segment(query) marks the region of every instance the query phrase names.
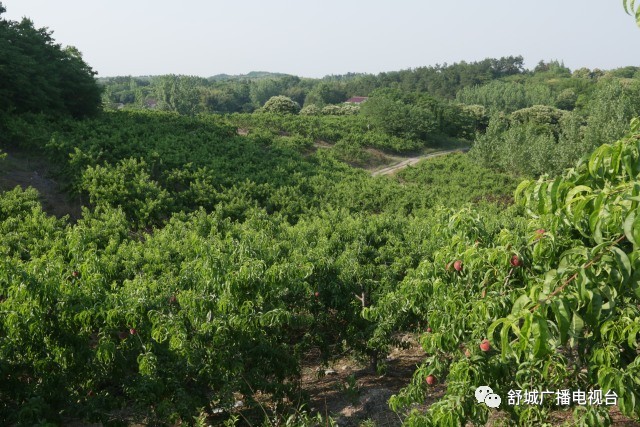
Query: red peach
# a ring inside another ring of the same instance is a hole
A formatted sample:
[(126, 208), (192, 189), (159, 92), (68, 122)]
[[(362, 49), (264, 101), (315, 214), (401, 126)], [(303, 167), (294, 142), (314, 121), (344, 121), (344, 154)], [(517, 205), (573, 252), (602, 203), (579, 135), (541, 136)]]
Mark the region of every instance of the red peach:
[(510, 262), (511, 266), (516, 267), (517, 267), (521, 266), (522, 262), (521, 261), (517, 255), (513, 255), (510, 260)]

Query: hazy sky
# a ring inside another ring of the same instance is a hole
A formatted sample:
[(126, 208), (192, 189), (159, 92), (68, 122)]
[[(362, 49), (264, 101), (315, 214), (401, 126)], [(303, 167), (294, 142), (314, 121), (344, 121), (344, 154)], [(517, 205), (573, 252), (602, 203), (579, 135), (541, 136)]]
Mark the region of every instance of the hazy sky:
[(513, 55), (523, 55), (529, 69), (541, 60), (559, 59), (572, 69), (583, 67), (608, 69), (628, 65), (640, 66), (640, 31), (630, 16), (626, 15), (619, 0), (545, 0), (529, 1), (507, 0), (399, 0), (393, 1), (365, 0), (238, 0), (234, 1), (194, 0), (169, 1), (162, 0), (1, 0), (7, 10), (6, 18), (15, 20), (25, 16), (30, 17), (37, 27), (49, 27), (58, 43), (76, 46), (100, 76), (129, 75), (184, 74), (209, 76), (221, 73), (238, 74), (255, 70), (280, 72), (312, 77), (351, 72), (375, 73), (414, 67)]

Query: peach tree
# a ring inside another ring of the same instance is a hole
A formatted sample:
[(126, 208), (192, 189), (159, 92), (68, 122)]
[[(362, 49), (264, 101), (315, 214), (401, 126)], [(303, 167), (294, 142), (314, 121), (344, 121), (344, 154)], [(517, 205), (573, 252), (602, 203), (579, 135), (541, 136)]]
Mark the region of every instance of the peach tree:
[[(365, 317), (378, 322), (380, 329), (387, 332), (402, 327), (409, 318), (419, 318), (430, 332), (422, 331), (420, 342), (428, 356), (414, 374), (411, 384), (390, 400), (391, 408), (399, 411), (424, 402), (433, 389), (425, 380), (433, 375), (446, 385), (445, 395), (423, 412), (413, 409), (406, 420), (408, 425), (459, 425), (469, 421), (485, 423), (493, 410), (476, 402), (473, 391), (480, 386), (490, 386), (502, 399), (500, 410), (513, 423), (538, 425), (549, 420), (551, 412), (566, 408), (550, 398), (540, 404), (524, 405), (507, 404), (509, 390), (611, 390), (617, 394), (617, 404), (623, 415), (640, 419), (640, 347), (637, 339), (640, 329), (640, 120), (634, 119), (629, 134), (613, 144), (604, 144), (562, 176), (522, 182), (516, 192), (517, 208), (525, 211), (521, 218), (511, 211), (501, 218), (487, 218), (470, 210), (451, 213), (443, 222), (443, 230), (450, 243), (435, 253), (432, 260), (425, 261), (401, 283), (398, 289), (364, 312)], [(611, 420), (607, 405), (570, 405), (576, 422), (581, 425), (609, 425)], [(503, 229), (491, 232), (494, 221), (503, 221)]]

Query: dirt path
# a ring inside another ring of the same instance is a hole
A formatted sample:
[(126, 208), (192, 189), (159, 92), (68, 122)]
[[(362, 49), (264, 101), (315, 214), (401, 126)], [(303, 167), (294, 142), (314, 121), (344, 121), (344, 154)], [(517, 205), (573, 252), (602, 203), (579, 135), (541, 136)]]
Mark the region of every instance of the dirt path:
[(441, 156), (457, 152), (465, 152), (469, 151), (469, 147), (462, 148), (442, 151), (441, 151), (407, 159), (388, 167), (372, 172), (372, 176), (389, 175), (394, 173), (399, 170), (411, 165), (413, 165), (425, 159)]

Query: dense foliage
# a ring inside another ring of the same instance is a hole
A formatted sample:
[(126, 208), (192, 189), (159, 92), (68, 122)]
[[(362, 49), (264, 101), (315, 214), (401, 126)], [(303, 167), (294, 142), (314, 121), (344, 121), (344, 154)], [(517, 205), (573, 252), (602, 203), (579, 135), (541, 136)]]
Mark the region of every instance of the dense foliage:
[[(300, 387), (301, 364), (309, 354), (319, 354), (324, 364), (341, 355), (356, 356), (384, 374), (385, 357), (405, 332), (418, 333), (427, 356), (407, 386), (389, 402), (412, 426), (486, 424), (491, 411), (474, 400), (475, 388), (487, 384), (504, 398), (500, 418), (507, 425), (544, 425), (559, 408), (548, 403), (523, 407), (505, 404), (509, 389), (600, 389), (616, 391), (620, 412), (639, 420), (640, 246), (640, 120), (628, 121), (640, 113), (638, 68), (571, 71), (558, 62), (540, 62), (533, 71), (524, 70), (520, 56), (370, 75), (331, 76), (317, 80), (265, 73), (236, 77), (165, 76), (103, 79), (105, 111), (94, 115), (98, 93), (91, 70), (73, 49), (61, 50), (46, 32), (26, 21), (0, 23), (8, 67), (0, 67), (1, 120), (0, 148), (42, 153), (56, 169), (56, 177), (84, 202), (80, 218), (57, 218), (45, 213), (34, 188), (0, 191), (0, 421), (9, 425), (68, 424), (79, 422), (170, 424), (237, 423), (230, 414), (240, 398), (243, 410), (275, 426), (295, 402), (304, 402)], [(372, 157), (430, 149), (444, 143), (460, 148), (460, 139), (475, 140), (471, 153), (451, 155), (425, 161), (386, 178), (347, 165), (372, 166)], [(611, 420), (606, 406), (572, 407), (577, 425), (608, 425)], [(437, 381), (443, 384), (444, 397), (418, 411)], [(324, 420), (301, 414), (294, 422), (317, 425)], [(368, 95), (361, 105), (342, 104), (351, 95)]]
[[(558, 85), (558, 97), (552, 96), (545, 103), (543, 99), (536, 101), (539, 105), (535, 105), (531, 102), (517, 102), (510, 91), (503, 91), (504, 87), (527, 87), (514, 83), (497, 83), (478, 88), (476, 96), (487, 96), (470, 98), (470, 102), (479, 102), (489, 109), (494, 108), (496, 112), (492, 115), (485, 132), (479, 135), (471, 154), (485, 165), (532, 176), (537, 176), (544, 173), (559, 174), (565, 169), (606, 141), (613, 141), (625, 134), (630, 120), (640, 114), (640, 79), (617, 78), (611, 75), (597, 79), (579, 77), (578, 69), (572, 76), (565, 79), (566, 85)], [(571, 96), (577, 100), (567, 111), (568, 106), (557, 100), (570, 89), (562, 89), (576, 80), (585, 81), (586, 85), (579, 96)]]
[[(330, 76), (324, 79), (302, 79), (292, 76), (261, 74), (230, 79), (207, 79), (185, 76), (165, 76), (145, 78), (115, 78), (104, 81), (107, 106), (121, 101), (121, 108), (145, 108), (169, 110), (185, 114), (234, 112), (231, 122), (244, 129), (267, 129), (271, 132), (301, 135), (295, 144), (310, 146), (318, 140), (337, 144), (337, 157), (353, 165), (364, 165), (375, 161), (365, 148), (374, 148), (394, 152), (412, 152), (437, 145), (443, 137), (478, 141), (471, 155), (487, 167), (533, 176), (545, 173), (558, 174), (605, 141), (615, 140), (623, 134), (631, 118), (640, 114), (640, 68), (626, 67), (609, 71), (582, 69), (572, 71), (557, 61), (541, 62), (531, 71), (523, 69), (521, 56), (481, 61), (370, 75)], [(257, 111), (298, 113), (296, 105), (262, 108), (270, 98), (282, 100), (287, 99), (305, 107), (299, 113), (309, 119), (254, 117), (246, 112)], [(343, 102), (351, 95), (368, 96), (367, 100), (357, 107)], [(355, 116), (342, 119), (333, 116)], [(532, 112), (538, 115), (530, 121)]]
[[(305, 79), (294, 76), (268, 73), (250, 73), (244, 76), (216, 76), (205, 79), (188, 76), (121, 77), (100, 79), (105, 88), (104, 102), (108, 105), (121, 105), (137, 108), (143, 108), (155, 105), (155, 101), (180, 97), (177, 87), (190, 88), (188, 93), (200, 95), (182, 98), (189, 104), (189, 110), (200, 112), (228, 113), (251, 112), (263, 106), (268, 99), (278, 95), (287, 96), (302, 106), (315, 105), (321, 108), (327, 105), (340, 104), (352, 96), (366, 96), (379, 88), (394, 88), (407, 92), (425, 93), (444, 99), (454, 99), (460, 89), (484, 84), (496, 79), (524, 73), (523, 57), (507, 57), (498, 59), (486, 59), (478, 62), (437, 65), (375, 75), (350, 74), (342, 76), (328, 76), (322, 79)], [(165, 103), (158, 108), (177, 111), (172, 103)], [(167, 80), (172, 81), (171, 85), (166, 84)]]
[[(119, 409), (158, 420), (177, 420), (231, 405), (237, 392), (251, 399), (253, 389), (270, 394), (276, 401), (295, 392), (303, 352), (318, 347), (326, 359), (349, 350), (368, 358), (375, 367), (393, 340), (374, 337), (375, 325), (360, 316), (363, 303), (368, 306), (384, 295), (426, 256), (435, 238), (428, 208), (442, 204), (459, 205), (487, 195), (511, 193), (515, 183), (498, 180), (478, 193), (445, 194), (439, 186), (408, 179), (402, 184), (349, 168), (322, 151), (305, 158), (295, 149), (278, 145), (278, 138), (264, 134), (242, 138), (221, 119), (188, 117), (165, 113), (118, 112), (80, 121), (43, 121), (32, 132), (31, 144), (40, 144), (62, 168), (73, 190), (86, 194), (91, 205), (75, 225), (48, 216), (41, 211), (35, 191), (14, 190), (0, 195), (3, 264), (0, 289), (2, 372), (2, 415), (15, 422), (29, 423), (40, 418), (61, 422), (71, 416), (95, 419)], [(473, 185), (479, 167), (458, 158), (456, 172), (449, 175), (461, 187)], [(23, 118), (15, 117), (11, 129), (19, 132)]]
[(4, 114), (12, 112), (45, 112), (49, 114), (69, 114), (77, 117), (91, 115), (97, 112), (100, 102), (100, 90), (94, 79), (95, 72), (83, 61), (80, 52), (72, 47), (63, 48), (53, 40), (52, 33), (45, 28), (35, 28), (32, 21), (25, 18), (19, 22), (7, 20), (1, 17), (6, 10), (0, 2), (0, 67), (0, 121)]
[[(473, 392), (477, 387), (488, 385), (504, 399), (501, 408), (517, 425), (542, 425), (558, 407), (553, 398), (540, 405), (508, 405), (506, 397), (510, 390), (592, 390), (615, 391), (621, 412), (636, 419), (640, 417), (638, 334), (640, 330), (639, 208), (640, 194), (640, 120), (635, 119), (630, 133), (616, 143), (602, 145), (587, 159), (553, 180), (546, 177), (521, 183), (516, 193), (518, 204), (526, 209), (526, 218), (513, 218), (508, 225), (497, 230), (492, 219), (470, 211), (450, 212), (447, 226), (442, 231), (449, 241), (434, 253), (432, 262), (424, 262), (403, 280), (398, 289), (382, 298), (377, 306), (365, 310), (365, 317), (380, 324), (379, 335), (403, 328), (417, 321), (432, 332), (423, 333), (420, 342), (429, 356), (416, 372), (411, 385), (390, 400), (396, 410), (420, 402), (430, 393), (425, 378), (431, 374), (446, 384), (446, 395), (424, 413), (413, 411), (407, 421), (407, 425), (463, 425), (467, 421), (486, 423), (490, 410), (475, 401)], [(574, 406), (574, 418), (579, 425), (610, 425), (608, 406)], [(479, 346), (486, 338), (489, 345)]]
[[(605, 208), (634, 240), (637, 220), (621, 192), (629, 186), (633, 199), (637, 134), (614, 146), (602, 148), (592, 160), (561, 178), (520, 187), (519, 193), (535, 199), (522, 206), (536, 214), (528, 225), (518, 207), (504, 208), (515, 188), (514, 178), (485, 169), (463, 155), (441, 158), (401, 171), (397, 180), (373, 177), (340, 164), (321, 150), (307, 158), (269, 134), (241, 138), (221, 119), (184, 117), (170, 114), (120, 112), (82, 121), (42, 122), (35, 141), (50, 140), (45, 149), (62, 164), (75, 190), (87, 193), (92, 206), (75, 225), (42, 213), (35, 191), (14, 190), (0, 195), (3, 265), (0, 286), (3, 416), (22, 424), (45, 418), (59, 423), (71, 417), (98, 419), (117, 410), (136, 418), (178, 421), (231, 405), (239, 394), (249, 401), (257, 390), (279, 400), (296, 392), (301, 359), (308, 350), (318, 347), (327, 359), (348, 350), (366, 357), (377, 367), (395, 339), (395, 332), (428, 325), (438, 332), (426, 335), (423, 344), (432, 357), (417, 372), (412, 386), (392, 401), (396, 409), (425, 395), (423, 376), (434, 373), (452, 385), (450, 395), (428, 413), (436, 426), (447, 416), (483, 420), (487, 413), (469, 402), (454, 405), (475, 383), (455, 388), (466, 357), (453, 364), (461, 342), (475, 354), (473, 343), (486, 335), (496, 347), (511, 332), (486, 332), (494, 319), (507, 318), (520, 294), (538, 302), (537, 292), (551, 293), (558, 286), (534, 287), (553, 268), (561, 275), (574, 274), (562, 258), (579, 256), (578, 245), (613, 251), (613, 259), (592, 252), (609, 276), (622, 254), (604, 244), (616, 234), (600, 211)], [(597, 377), (600, 368), (627, 369), (625, 363), (611, 364), (607, 358), (591, 363), (585, 346), (580, 360), (568, 350), (553, 351), (553, 338), (570, 347), (585, 340), (596, 350), (601, 339), (588, 333), (602, 327), (603, 314), (595, 320), (569, 299), (564, 307), (587, 325), (555, 338), (545, 335), (544, 361), (588, 368)], [(505, 377), (503, 369), (479, 353), (468, 360), (483, 364), (481, 379)], [(594, 219), (595, 235), (571, 228), (584, 216)], [(610, 181), (618, 187), (604, 191), (623, 204), (620, 211), (597, 192)], [(465, 262), (462, 275), (443, 268), (456, 258)], [(546, 409), (512, 416), (523, 420), (543, 419)], [(517, 370), (525, 355), (506, 353), (502, 356)], [(619, 245), (629, 262), (628, 280), (634, 280), (633, 254)], [(481, 204), (457, 212), (437, 206), (460, 207), (471, 201)], [(514, 254), (522, 259), (523, 269), (507, 265)], [(521, 113), (531, 120), (555, 110)], [(568, 375), (552, 379), (557, 385), (574, 377)], [(595, 200), (600, 210), (585, 214)], [(560, 196), (572, 200), (566, 212)], [(616, 289), (624, 308), (624, 290)], [(425, 422), (418, 412), (410, 420)], [(495, 390), (508, 386), (494, 381)], [(619, 164), (601, 157), (610, 154)], [(544, 227), (544, 234), (530, 231)]]

